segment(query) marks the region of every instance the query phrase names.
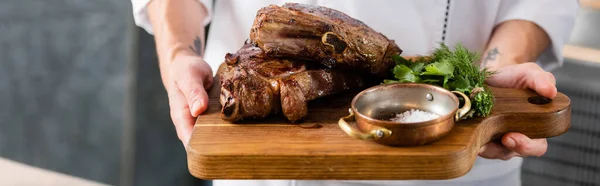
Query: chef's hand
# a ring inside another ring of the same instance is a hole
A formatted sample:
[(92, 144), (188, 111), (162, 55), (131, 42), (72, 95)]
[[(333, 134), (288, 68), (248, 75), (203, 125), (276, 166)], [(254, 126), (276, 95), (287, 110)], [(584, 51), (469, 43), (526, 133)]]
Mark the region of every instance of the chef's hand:
[(174, 123), (178, 137), (183, 143), (185, 147), (188, 142), (195, 122), (195, 118), (202, 113), (208, 108), (208, 96), (206, 90), (210, 88), (213, 83), (212, 70), (208, 64), (203, 59), (197, 55), (192, 53), (179, 53), (167, 67), (168, 71), (165, 75), (168, 76), (165, 83), (169, 99), (170, 111), (170, 115)]
[[(557, 95), (557, 90), (555, 86), (555, 77), (550, 73), (545, 71), (535, 63), (523, 63), (503, 67), (497, 71), (498, 73), (489, 78), (486, 82), (491, 86), (496, 87), (509, 88), (532, 89), (542, 96), (549, 98), (553, 98)], [(524, 135), (519, 133), (506, 133), (501, 140), (502, 145), (495, 142), (491, 142), (485, 145), (480, 149), (479, 154), (482, 157), (492, 159), (498, 159), (507, 160), (516, 156), (524, 157), (531, 156), (542, 156), (546, 151), (548, 146), (546, 139), (531, 139)]]

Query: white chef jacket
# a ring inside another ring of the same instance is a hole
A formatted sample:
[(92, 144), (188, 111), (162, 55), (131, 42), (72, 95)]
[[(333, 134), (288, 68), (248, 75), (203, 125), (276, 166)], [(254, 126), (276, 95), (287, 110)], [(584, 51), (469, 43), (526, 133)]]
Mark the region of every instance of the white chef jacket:
[[(494, 26), (508, 20), (527, 20), (535, 23), (545, 30), (551, 41), (551, 46), (535, 61), (546, 70), (549, 71), (562, 65), (562, 47), (569, 38), (579, 5), (577, 0), (459, 0), (412, 0), (293, 0), (289, 1), (279, 0), (217, 0), (213, 7), (213, 0), (199, 0), (209, 11), (208, 18), (199, 24), (210, 24), (204, 58), (216, 72), (219, 65), (223, 62), (225, 53), (235, 53), (249, 36), (249, 32), (257, 11), (261, 8), (272, 4), (281, 5), (286, 2), (294, 2), (326, 6), (340, 11), (363, 22), (377, 31), (394, 40), (403, 51), (402, 55), (427, 55), (442, 42), (450, 46), (460, 43), (472, 51), (482, 53), (492, 33)], [(448, 185), (520, 185), (520, 168), (523, 158), (513, 158), (507, 161), (478, 158), (470, 172), (459, 178), (448, 180), (432, 180), (422, 181), (418, 180), (398, 181), (325, 181), (263, 180), (215, 180), (214, 186), (272, 186), (285, 186), (289, 185), (306, 186), (365, 185), (423, 185), (427, 186)], [(132, 0), (134, 20), (136, 24), (152, 34), (152, 26), (149, 21), (145, 6), (151, 0)]]

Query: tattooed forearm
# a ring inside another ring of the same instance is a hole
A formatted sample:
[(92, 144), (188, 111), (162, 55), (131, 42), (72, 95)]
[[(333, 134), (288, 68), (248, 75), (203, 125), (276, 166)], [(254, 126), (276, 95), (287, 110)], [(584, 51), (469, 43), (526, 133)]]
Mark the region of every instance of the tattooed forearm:
[(490, 62), (496, 60), (497, 56), (499, 53), (497, 48), (494, 48), (490, 50), (489, 51), (486, 55), (486, 56), (483, 60), (481, 65), (482, 67), (486, 67), (488, 62)]
[(189, 46), (190, 49), (195, 53), (200, 56), (202, 56), (202, 43), (201, 39), (197, 36), (196, 37), (194, 40), (193, 45)]

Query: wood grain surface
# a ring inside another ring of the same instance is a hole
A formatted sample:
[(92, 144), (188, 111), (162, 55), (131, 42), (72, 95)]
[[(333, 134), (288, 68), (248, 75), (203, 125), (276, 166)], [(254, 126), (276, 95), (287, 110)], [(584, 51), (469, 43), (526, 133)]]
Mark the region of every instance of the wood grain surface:
[(347, 180), (365, 180), (450, 179), (464, 175), (470, 170), (476, 158), (478, 149), (484, 144), (508, 132), (520, 132), (532, 138), (552, 137), (562, 134), (568, 130), (571, 118), (570, 99), (560, 92), (550, 103), (539, 105), (529, 103), (528, 98), (538, 96), (533, 91), (525, 90), (493, 88), (496, 104), (489, 117), (464, 120), (457, 123), (448, 135), (429, 145), (413, 147), (390, 147), (349, 137), (338, 126), (337, 121), (348, 114), (349, 103), (356, 92), (350, 92), (320, 99), (310, 103), (308, 118), (299, 124), (290, 124), (281, 114), (259, 120), (247, 120), (233, 125), (220, 119), (219, 86), (217, 79), (209, 94), (210, 98), (209, 109), (197, 119), (187, 150), (189, 171), (194, 176), (204, 179), (324, 179)]

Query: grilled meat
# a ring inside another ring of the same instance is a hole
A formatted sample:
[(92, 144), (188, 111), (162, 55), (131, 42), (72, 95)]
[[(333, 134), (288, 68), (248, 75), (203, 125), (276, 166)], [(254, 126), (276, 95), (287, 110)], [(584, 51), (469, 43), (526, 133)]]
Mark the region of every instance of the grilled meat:
[(291, 3), (287, 3), (283, 6), (270, 5), (259, 10), (250, 32), (250, 39), (264, 50), (266, 55), (270, 57), (290, 57), (319, 62), (323, 65), (330, 68), (337, 67), (347, 69), (360, 69), (383, 78), (391, 75), (390, 70), (394, 65), (391, 55), (399, 55), (402, 51), (393, 41), (359, 21), (350, 17), (342, 12), (324, 7)]
[(307, 116), (307, 102), (325, 96), (349, 90), (363, 87), (367, 84), (363, 77), (356, 74), (345, 73), (338, 70), (320, 69), (318, 70), (310, 70), (292, 75), (279, 80), (279, 85), (282, 111), (289, 121), (297, 121)]
[(325, 69), (305, 70), (304, 61), (266, 57), (260, 48), (247, 44), (235, 54), (227, 54), (225, 61), (228, 67), (220, 74), (221, 84), (220, 102), (222, 106), (221, 115), (222, 119), (233, 122), (246, 118), (263, 118), (275, 113), (283, 112), (287, 119), (293, 122), (300, 120), (307, 116), (307, 102), (322, 97), (354, 88), (363, 87), (365, 84), (361, 76), (331, 69)]
[(221, 86), (220, 102), (222, 106), (221, 114), (222, 119), (233, 122), (248, 118), (263, 118), (276, 113), (282, 113), (288, 120), (295, 122), (305, 118), (308, 112), (308, 102), (318, 98), (356, 88), (360, 88), (370, 85), (372, 79), (375, 83), (379, 79), (391, 76), (390, 69), (395, 65), (391, 56), (399, 55), (402, 51), (393, 41), (359, 21), (350, 17), (343, 13), (329, 8), (292, 3), (288, 3), (283, 6), (272, 5), (261, 9), (257, 14), (250, 33), (251, 42), (246, 44), (234, 54), (228, 53), (225, 57), (226, 69), (220, 74)]

